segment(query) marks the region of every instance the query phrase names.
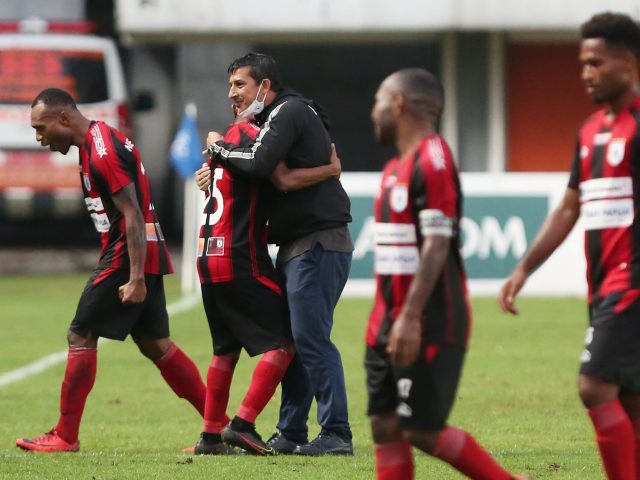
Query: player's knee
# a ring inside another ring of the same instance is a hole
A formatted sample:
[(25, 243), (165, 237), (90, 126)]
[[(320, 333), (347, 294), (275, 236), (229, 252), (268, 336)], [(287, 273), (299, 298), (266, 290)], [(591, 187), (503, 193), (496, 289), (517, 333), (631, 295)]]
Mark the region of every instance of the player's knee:
[(373, 415), (370, 418), (372, 435), (374, 443), (378, 444), (394, 442), (402, 439), (402, 430), (401, 430), (398, 417), (393, 413), (387, 413), (389, 414)]
[(169, 338), (157, 339), (153, 339), (144, 337), (132, 336), (134, 341), (138, 347), (139, 351), (147, 358), (152, 361), (158, 361), (168, 350), (172, 343)]
[(585, 375), (581, 375), (578, 380), (578, 393), (583, 403), (586, 408), (591, 408), (604, 403), (617, 399), (618, 395), (618, 391), (617, 386)]
[(75, 332), (71, 330), (68, 330), (67, 335), (67, 341), (69, 346), (72, 347), (97, 348), (97, 338), (90, 331), (82, 332), (82, 334)]
[(438, 442), (440, 432), (406, 430), (404, 433), (405, 436), (413, 446), (428, 454), (432, 455), (436, 449)]

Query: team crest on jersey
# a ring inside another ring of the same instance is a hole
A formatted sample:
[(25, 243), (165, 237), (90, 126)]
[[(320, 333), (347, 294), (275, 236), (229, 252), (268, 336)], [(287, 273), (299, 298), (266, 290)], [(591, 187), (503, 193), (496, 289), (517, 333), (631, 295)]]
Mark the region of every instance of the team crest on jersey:
[(86, 173), (82, 173), (82, 177), (84, 186), (87, 191), (90, 191), (91, 189), (91, 183), (89, 177), (90, 176)]
[(132, 152), (134, 148), (134, 144), (132, 143), (130, 139), (126, 138), (126, 143), (125, 141), (124, 147), (130, 152)]
[(612, 166), (618, 166), (623, 160), (625, 153), (626, 138), (617, 138), (611, 140), (608, 146), (607, 151), (607, 162)]
[(408, 189), (407, 185), (396, 185), (391, 189), (390, 198), (390, 205), (392, 209), (396, 212), (401, 212), (405, 210), (408, 204)]

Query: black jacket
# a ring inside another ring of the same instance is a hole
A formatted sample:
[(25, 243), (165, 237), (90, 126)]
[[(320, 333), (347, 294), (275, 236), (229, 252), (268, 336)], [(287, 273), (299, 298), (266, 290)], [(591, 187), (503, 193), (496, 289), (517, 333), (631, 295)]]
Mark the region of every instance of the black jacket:
[[(215, 143), (211, 149), (215, 160), (235, 172), (258, 177), (269, 177), (281, 159), (285, 159), (288, 168), (304, 168), (329, 164), (331, 154), (331, 140), (328, 133), (326, 119), (316, 104), (292, 90), (283, 90), (269, 106), (255, 119), (262, 128), (252, 148), (242, 148), (220, 141)], [(273, 196), (269, 219), (269, 243), (285, 244), (313, 232), (342, 226), (351, 221), (349, 198), (337, 179), (331, 178), (306, 188), (286, 193), (278, 192)]]

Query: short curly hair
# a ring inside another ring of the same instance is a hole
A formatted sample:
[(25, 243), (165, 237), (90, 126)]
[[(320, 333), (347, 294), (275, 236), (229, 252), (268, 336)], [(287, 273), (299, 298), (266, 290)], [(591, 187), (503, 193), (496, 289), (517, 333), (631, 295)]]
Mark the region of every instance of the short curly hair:
[(610, 12), (604, 12), (595, 15), (581, 25), (580, 31), (582, 39), (602, 38), (610, 45), (621, 47), (634, 53), (636, 57), (640, 58), (640, 28), (636, 22), (626, 14)]

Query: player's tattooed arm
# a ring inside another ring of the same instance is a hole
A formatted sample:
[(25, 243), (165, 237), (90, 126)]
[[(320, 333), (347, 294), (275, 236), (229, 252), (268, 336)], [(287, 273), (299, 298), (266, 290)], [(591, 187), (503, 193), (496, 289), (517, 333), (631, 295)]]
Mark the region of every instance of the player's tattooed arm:
[(130, 273), (129, 282), (119, 288), (119, 295), (121, 302), (126, 304), (143, 302), (146, 296), (146, 286), (145, 282), (144, 269), (146, 257), (146, 243), (145, 222), (138, 201), (134, 184), (129, 184), (113, 195), (113, 200), (116, 207), (124, 216), (125, 220), (127, 244), (130, 266)]
[(418, 358), (422, 337), (422, 317), (424, 308), (432, 293), (440, 275), (449, 252), (451, 241), (448, 236), (440, 235), (426, 235), (420, 253), (420, 259), (417, 271), (412, 281), (405, 301), (398, 317), (394, 322), (391, 330), (387, 350), (390, 355), (393, 364), (400, 367), (408, 367)]

